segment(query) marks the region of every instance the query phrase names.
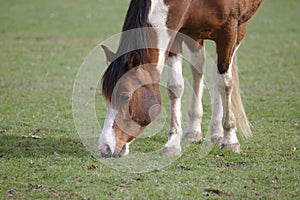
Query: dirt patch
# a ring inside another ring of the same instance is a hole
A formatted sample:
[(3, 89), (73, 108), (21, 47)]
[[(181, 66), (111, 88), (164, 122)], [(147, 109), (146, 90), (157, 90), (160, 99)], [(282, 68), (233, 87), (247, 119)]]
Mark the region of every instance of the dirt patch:
[(205, 190), (204, 188), (205, 196), (209, 196), (211, 194), (215, 194), (221, 196), (231, 196), (229, 194), (218, 189), (212, 188), (206, 188)]
[(31, 183), (27, 186), (32, 189), (36, 189), (36, 190), (45, 188), (46, 187), (42, 184), (31, 184)]
[(216, 166), (220, 168), (223, 167), (244, 167), (246, 164), (243, 162), (232, 163), (230, 162), (218, 162), (217, 161)]

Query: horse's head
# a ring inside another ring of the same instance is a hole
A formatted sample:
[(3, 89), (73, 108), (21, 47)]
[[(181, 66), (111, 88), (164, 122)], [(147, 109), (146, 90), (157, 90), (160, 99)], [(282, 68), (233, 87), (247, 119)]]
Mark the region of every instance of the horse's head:
[(102, 92), (108, 102), (108, 107), (103, 129), (99, 141), (99, 148), (102, 156), (121, 156), (129, 153), (129, 144), (142, 133), (146, 126), (150, 124), (158, 115), (160, 113), (161, 105), (161, 99), (159, 85), (160, 74), (154, 66), (148, 64), (144, 65), (140, 55), (138, 51), (131, 52), (118, 58), (114, 58), (117, 56), (107, 48), (103, 47), (108, 61), (111, 63), (105, 73), (102, 80)]

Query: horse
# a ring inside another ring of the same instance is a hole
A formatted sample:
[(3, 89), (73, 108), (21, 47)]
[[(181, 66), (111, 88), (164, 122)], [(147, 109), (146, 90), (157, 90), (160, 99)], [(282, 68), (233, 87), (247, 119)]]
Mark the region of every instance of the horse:
[[(162, 100), (159, 85), (163, 66), (166, 62), (171, 70), (168, 70), (168, 95), (170, 99), (170, 127), (167, 141), (161, 153), (166, 156), (177, 156), (181, 154), (181, 139), (198, 142), (202, 140), (201, 124), (203, 112), (202, 99), (205, 62), (205, 51), (204, 40), (213, 40), (216, 45), (216, 66), (214, 70), (214, 87), (212, 99), (212, 116), (210, 124), (211, 141), (215, 144), (239, 153), (241, 148), (236, 133), (238, 129), (245, 138), (252, 136), (250, 125), (241, 99), (236, 61), (236, 53), (246, 33), (248, 23), (260, 6), (263, 0), (131, 0), (124, 22), (118, 50), (114, 53), (107, 46), (102, 46), (109, 64), (102, 78), (102, 92), (108, 104), (103, 128), (99, 138), (99, 149), (102, 157), (112, 157), (128, 155), (130, 143), (142, 133), (145, 129), (160, 113)], [(188, 114), (190, 119), (184, 137), (181, 124), (181, 100), (184, 88), (182, 73), (182, 46), (184, 42), (190, 51), (192, 63), (191, 65), (193, 94)], [(134, 42), (128, 42), (128, 37), (124, 32), (141, 28), (152, 28), (152, 31), (141, 32), (136, 35)], [(140, 43), (151, 46), (151, 48), (141, 48), (132, 50), (132, 43)], [(179, 37), (179, 32), (193, 39), (194, 43), (189, 42)]]

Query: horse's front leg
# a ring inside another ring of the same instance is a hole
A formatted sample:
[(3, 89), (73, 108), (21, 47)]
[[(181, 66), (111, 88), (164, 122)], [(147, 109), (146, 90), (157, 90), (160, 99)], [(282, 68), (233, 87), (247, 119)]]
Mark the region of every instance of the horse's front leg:
[(171, 54), (168, 58), (167, 62), (168, 66), (168, 80), (167, 84), (168, 88), (168, 93), (170, 100), (170, 112), (171, 116), (170, 123), (170, 128), (168, 136), (168, 140), (164, 147), (162, 154), (163, 155), (171, 156), (175, 156), (180, 155), (181, 151), (181, 139), (182, 135), (181, 118), (181, 100), (184, 88), (184, 80), (182, 76), (182, 58), (181, 54)]
[(211, 129), (216, 132), (213, 128), (221, 127), (220, 122), (220, 113), (223, 113), (222, 120), (222, 126), (224, 133), (222, 138), (217, 139), (216, 136), (221, 136), (217, 133), (212, 132), (212, 140), (216, 140), (213, 142), (218, 142), (221, 140), (222, 147), (230, 149), (235, 152), (240, 152), (240, 144), (236, 135), (236, 119), (233, 110), (233, 105), (232, 98), (236, 97), (232, 96), (234, 88), (237, 84), (238, 79), (237, 81), (233, 76), (234, 67), (233, 63), (235, 54), (238, 48), (237, 39), (237, 32), (234, 25), (235, 21), (231, 21), (233, 22), (228, 24), (228, 30), (230, 30), (230, 34), (227, 32), (220, 33), (220, 39), (217, 43), (217, 64), (218, 72), (215, 77), (216, 85), (216, 89), (220, 96), (215, 96), (215, 100), (214, 104), (219, 110), (221, 107), (220, 105), (222, 102), (223, 112), (217, 113), (215, 109), (213, 112), (213, 117), (212, 124), (216, 125)]
[(202, 100), (204, 85), (204, 81), (205, 55), (205, 49), (203, 45), (203, 41), (197, 43), (196, 42), (191, 45), (187, 44), (191, 52), (190, 62), (190, 67), (192, 72), (193, 78), (193, 90), (191, 102), (188, 114), (189, 114), (189, 123), (187, 129), (185, 133), (184, 139), (188, 141), (194, 141), (199, 142), (202, 138), (201, 124), (202, 120), (203, 112)]

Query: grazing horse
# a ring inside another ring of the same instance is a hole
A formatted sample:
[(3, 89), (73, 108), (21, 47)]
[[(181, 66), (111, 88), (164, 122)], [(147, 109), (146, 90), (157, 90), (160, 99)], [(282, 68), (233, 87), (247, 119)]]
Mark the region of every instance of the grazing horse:
[[(168, 139), (161, 154), (171, 156), (180, 155), (182, 131), (181, 122), (181, 99), (184, 88), (182, 74), (182, 43), (185, 42), (191, 52), (193, 83), (194, 92), (189, 111), (189, 122), (184, 137), (187, 141), (198, 141), (202, 140), (201, 124), (203, 112), (202, 104), (203, 78), (205, 63), (205, 50), (203, 44), (203, 40), (213, 40), (216, 44), (217, 59), (214, 75), (214, 90), (212, 100), (213, 111), (210, 126), (212, 142), (235, 152), (240, 152), (240, 145), (236, 134), (237, 128), (246, 137), (251, 136), (251, 129), (240, 96), (235, 55), (245, 35), (248, 20), (255, 14), (263, 0), (131, 0), (123, 27), (123, 32), (117, 52), (114, 53), (102, 45), (110, 65), (102, 77), (102, 92), (108, 102), (108, 107), (102, 132), (99, 139), (99, 149), (102, 156), (121, 156), (129, 154), (129, 144), (159, 115), (161, 107), (161, 98), (159, 86), (162, 69), (166, 60), (169, 67), (168, 82), (168, 92), (170, 99), (171, 118)], [(143, 48), (126, 51), (132, 45), (132, 41), (128, 42), (125, 32), (130, 30), (149, 27), (154, 29), (146, 33), (142, 31), (135, 36), (135, 42), (151, 46), (151, 48)], [(185, 34), (193, 39), (194, 43), (187, 42), (172, 32)]]

